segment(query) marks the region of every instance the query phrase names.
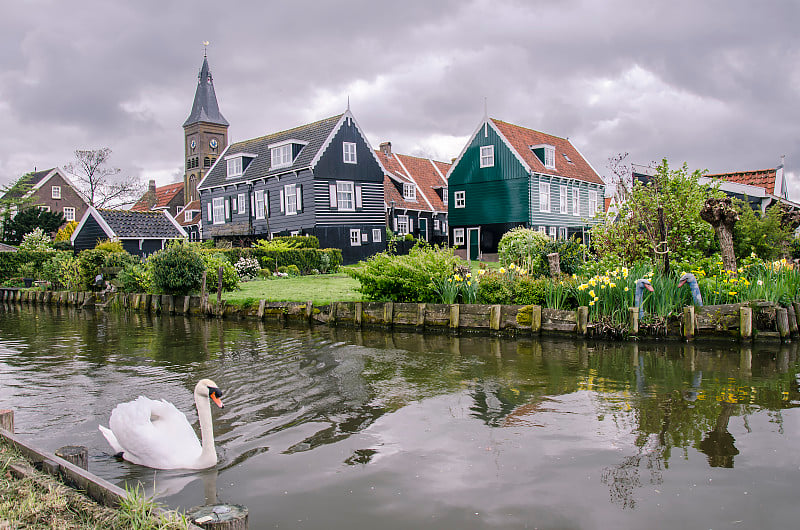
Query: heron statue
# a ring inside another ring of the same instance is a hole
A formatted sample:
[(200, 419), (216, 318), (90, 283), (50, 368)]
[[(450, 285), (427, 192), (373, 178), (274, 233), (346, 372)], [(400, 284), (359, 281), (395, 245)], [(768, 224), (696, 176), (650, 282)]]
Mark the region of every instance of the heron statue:
[(694, 274), (690, 273), (684, 273), (680, 278), (678, 284), (679, 288), (683, 286), (684, 284), (688, 284), (690, 289), (694, 305), (699, 306), (703, 306), (702, 296), (699, 288), (697, 280)]
[(638, 279), (635, 283), (635, 304), (639, 309), (639, 316), (640, 320), (643, 316), (642, 300), (643, 290), (646, 289), (653, 293), (654, 290), (649, 279)]

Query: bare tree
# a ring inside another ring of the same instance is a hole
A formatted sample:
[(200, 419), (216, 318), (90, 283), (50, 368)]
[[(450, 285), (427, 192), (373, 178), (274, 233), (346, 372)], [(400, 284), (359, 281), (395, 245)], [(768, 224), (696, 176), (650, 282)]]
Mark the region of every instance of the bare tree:
[(112, 152), (110, 148), (106, 147), (100, 149), (88, 150), (75, 150), (75, 160), (64, 168), (75, 177), (76, 185), (85, 195), (90, 205), (99, 208), (110, 208), (119, 207), (127, 203), (137, 200), (144, 190), (137, 177), (121, 177), (119, 168), (109, 167), (108, 162)]
[(618, 205), (624, 202), (633, 185), (632, 178), (632, 167), (624, 161), (628, 156), (628, 152), (620, 153), (609, 157), (606, 167), (612, 171), (610, 186)]

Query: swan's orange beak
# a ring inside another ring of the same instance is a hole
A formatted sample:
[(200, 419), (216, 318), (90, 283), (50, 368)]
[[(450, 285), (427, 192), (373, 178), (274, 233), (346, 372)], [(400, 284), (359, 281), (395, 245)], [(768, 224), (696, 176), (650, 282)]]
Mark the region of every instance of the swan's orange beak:
[(222, 402), (216, 393), (212, 392), (210, 395), (211, 400), (220, 408), (224, 408), (224, 406)]

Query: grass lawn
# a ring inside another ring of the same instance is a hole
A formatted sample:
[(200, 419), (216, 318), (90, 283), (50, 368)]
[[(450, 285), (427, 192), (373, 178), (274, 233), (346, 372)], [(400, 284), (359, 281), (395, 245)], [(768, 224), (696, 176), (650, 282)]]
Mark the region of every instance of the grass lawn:
[(360, 286), (360, 282), (340, 272), (335, 274), (301, 276), (290, 278), (276, 278), (239, 283), (240, 290), (224, 293), (223, 298), (230, 302), (241, 302), (247, 299), (274, 301), (298, 301), (303, 302), (311, 299), (315, 305), (324, 305), (334, 301), (360, 301), (364, 298), (357, 290)]

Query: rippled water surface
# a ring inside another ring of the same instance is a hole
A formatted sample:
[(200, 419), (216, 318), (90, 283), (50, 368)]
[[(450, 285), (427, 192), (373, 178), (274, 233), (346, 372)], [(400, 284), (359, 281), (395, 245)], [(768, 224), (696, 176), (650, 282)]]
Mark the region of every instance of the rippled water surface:
[[(119, 485), (143, 483), (170, 506), (186, 508), (212, 501), (243, 504), (249, 507), (251, 528), (796, 528), (796, 500), (800, 477), (797, 344), (741, 349), (736, 345), (620, 344), (524, 339), (461, 338), (347, 330), (284, 328), (253, 323), (23, 307), (0, 306), (0, 408), (14, 408), (17, 432), (50, 451), (71, 443), (89, 447), (91, 471)], [(219, 461), (217, 469), (199, 472), (155, 471), (115, 460), (96, 426), (106, 424), (113, 405), (143, 395), (171, 400), (198, 427), (190, 390), (203, 377), (211, 377), (224, 391), (226, 409), (213, 411)]]

